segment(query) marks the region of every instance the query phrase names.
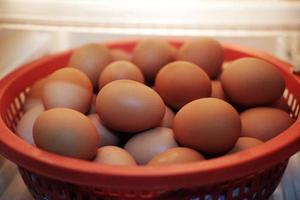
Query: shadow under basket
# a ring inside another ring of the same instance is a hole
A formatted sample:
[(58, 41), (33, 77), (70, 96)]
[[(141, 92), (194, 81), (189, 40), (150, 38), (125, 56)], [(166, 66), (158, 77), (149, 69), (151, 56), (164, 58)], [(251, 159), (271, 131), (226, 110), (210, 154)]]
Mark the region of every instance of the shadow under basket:
[[(0, 90), (0, 152), (19, 166), (19, 170), (29, 190), (35, 199), (42, 200), (81, 200), (124, 199), (169, 199), (218, 200), (244, 200), (267, 199), (273, 192), (279, 183), (290, 157), (300, 149), (300, 123), (298, 117), (300, 108), (299, 104), (300, 96), (300, 79), (292, 73), (290, 65), (270, 55), (254, 50), (227, 44), (223, 44), (225, 52), (225, 61), (231, 61), (243, 57), (256, 57), (268, 61), (279, 69), (286, 81), (286, 89), (284, 95), (291, 110), (290, 116), (297, 119), (292, 126), (274, 138), (259, 146), (231, 155), (208, 160), (185, 164), (159, 167), (147, 166), (109, 166), (65, 157), (47, 152), (28, 144), (17, 136), (14, 132), (17, 124), (23, 114), (22, 108), (29, 88), (35, 81), (48, 75), (54, 71), (66, 65), (71, 55), (71, 51), (45, 57), (27, 64), (10, 74), (1, 81)], [(110, 43), (106, 45), (110, 48), (115, 49), (122, 49), (130, 53), (133, 49), (138, 40)], [(178, 48), (182, 45), (183, 41), (170, 41), (171, 44)]]

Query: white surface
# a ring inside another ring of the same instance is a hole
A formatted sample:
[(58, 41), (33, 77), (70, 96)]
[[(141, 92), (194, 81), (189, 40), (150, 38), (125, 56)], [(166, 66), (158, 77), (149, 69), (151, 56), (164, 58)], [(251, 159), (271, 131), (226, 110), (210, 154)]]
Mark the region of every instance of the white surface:
[(0, 80), (5, 75), (12, 71), (24, 63), (29, 62), (34, 59), (40, 57), (45, 54), (48, 48), (50, 48), (46, 46), (49, 45), (48, 41), (50, 35), (36, 32), (20, 31), (5, 31), (7, 32), (1, 31), (5, 34), (0, 37)]
[(0, 10), (0, 27), (33, 29), (46, 30), (68, 30), (84, 32), (88, 32), (95, 31), (103, 33), (115, 33), (146, 34), (191, 35), (199, 34), (199, 30), (204, 30), (217, 33), (226, 33), (219, 30), (225, 30), (232, 35), (237, 34), (238, 31), (264, 31), (269, 32), (273, 31), (277, 34), (284, 32), (292, 32), (296, 34), (300, 26), (300, 1), (268, 1), (246, 0), (242, 1), (224, 0), (212, 1), (186, 0), (175, 0), (171, 1), (165, 0), (141, 1), (137, 0), (129, 0), (125, 1), (115, 0), (101, 0), (97, 1), (89, 0), (78, 0), (74, 1), (66, 0), (2, 0)]

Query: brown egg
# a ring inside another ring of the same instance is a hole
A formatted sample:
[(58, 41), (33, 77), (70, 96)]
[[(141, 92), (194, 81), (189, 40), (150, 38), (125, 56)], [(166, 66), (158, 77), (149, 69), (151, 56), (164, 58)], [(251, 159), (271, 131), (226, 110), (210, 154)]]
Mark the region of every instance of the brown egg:
[(221, 72), (221, 68), (224, 58), (224, 52), (222, 47), (219, 42), (213, 39), (209, 38), (199, 38), (197, 39), (186, 41), (183, 45), (178, 51), (177, 56), (177, 60), (189, 61), (197, 65), (203, 69), (208, 75), (211, 79), (213, 79)]
[(174, 134), (172, 130), (172, 129), (167, 128), (163, 127), (160, 127), (152, 129), (140, 133), (134, 136), (126, 143), (124, 148), (133, 156), (138, 164), (145, 164), (149, 162), (153, 157), (171, 148), (176, 147), (178, 146), (174, 138)]
[(230, 68), (230, 66), (232, 62), (233, 61), (224, 61), (222, 65), (222, 71), (227, 69), (229, 66)]
[(149, 161), (147, 165), (156, 166), (169, 165), (176, 164), (180, 164), (198, 161), (200, 160), (204, 160), (205, 158), (198, 152), (190, 148), (182, 147), (174, 147), (176, 148), (171, 148), (157, 155)]
[(214, 98), (203, 98), (198, 100), (193, 101), (186, 105), (180, 110), (179, 110), (174, 119), (173, 128), (176, 140), (183, 146), (192, 148), (206, 154), (217, 155), (222, 154), (230, 150), (234, 145), (240, 135), (241, 129), (241, 123), (239, 115), (235, 109), (228, 103), (222, 100)]
[(89, 114), (97, 113), (96, 112), (96, 101), (97, 95), (93, 94), (92, 96), (91, 103), (88, 113)]
[(211, 80), (212, 86), (212, 90), (211, 97), (221, 99), (226, 101), (225, 93), (224, 92), (220, 81), (214, 81), (216, 80), (212, 81)]
[(71, 109), (61, 108), (56, 108), (45, 111), (41, 114), (36, 120), (33, 127), (33, 136), (36, 146), (47, 151), (70, 157), (88, 160), (92, 159), (96, 154), (99, 144), (99, 137), (96, 129), (90, 119), (81, 113)]
[(168, 63), (174, 60), (174, 52), (172, 48), (167, 41), (166, 41), (162, 39), (145, 39), (143, 40), (137, 44), (133, 51), (132, 58), (133, 63), (135, 63), (142, 71), (147, 81), (148, 81), (152, 82), (155, 78), (156, 75), (160, 69)]
[(26, 112), (30, 110), (32, 108), (36, 106), (39, 106), (43, 104), (42, 100), (42, 96), (43, 88), (46, 82), (46, 77), (35, 82), (31, 87), (27, 95), (26, 96), (26, 100), (24, 106), (24, 111)]
[(176, 61), (166, 65), (161, 69), (157, 75), (155, 82), (155, 88), (161, 96), (166, 103), (171, 107), (175, 109), (179, 109), (186, 104), (193, 100), (205, 97), (209, 97), (211, 94), (211, 82), (209, 78), (205, 72), (200, 68), (194, 64), (188, 62), (182, 61)]
[(97, 150), (97, 154), (94, 160), (94, 162), (101, 163), (101, 164), (116, 165), (128, 166), (129, 165), (136, 165), (136, 163), (133, 157), (125, 150), (119, 147), (115, 146), (104, 146), (106, 147), (102, 147)]
[(99, 135), (100, 140), (99, 145), (99, 147), (103, 146), (114, 145), (118, 145), (120, 142), (120, 140), (116, 134), (111, 130), (110, 130), (104, 126), (102, 121), (99, 117), (98, 114), (90, 114), (92, 115), (88, 115), (88, 116), (92, 122), (95, 126)]
[(124, 79), (133, 80), (142, 83), (144, 83), (144, 79), (143, 75), (141, 71), (137, 66), (130, 62), (126, 61), (115, 61), (108, 65), (102, 72), (99, 78), (98, 86), (101, 88), (108, 83), (113, 82), (111, 81)]
[(112, 57), (113, 61), (117, 61), (121, 60), (130, 61), (130, 55), (126, 52), (122, 50), (118, 49), (114, 49), (110, 51), (110, 53)]
[(33, 129), (33, 125), (36, 119), (44, 110), (43, 104), (38, 106), (36, 106), (27, 111), (22, 117), (18, 123), (17, 127), (16, 128), (16, 132), (19, 137), (23, 139), (30, 144), (34, 144), (32, 129)]
[(256, 108), (252, 108), (247, 110), (240, 114), (242, 125), (242, 132), (241, 136), (246, 137), (251, 137), (256, 138), (265, 142), (276, 136), (291, 126), (295, 121), (284, 111), (279, 109), (267, 107), (258, 107)]
[(255, 138), (247, 137), (240, 137), (237, 141), (235, 145), (227, 154), (230, 154), (238, 152), (251, 148), (260, 144), (264, 144), (263, 143), (262, 141)]
[(163, 118), (160, 125), (162, 127), (172, 128), (173, 124), (173, 122), (175, 115), (174, 113), (170, 108), (166, 106), (166, 110)]
[(255, 58), (241, 58), (231, 63), (230, 67), (222, 72), (221, 80), (222, 86), (228, 98), (233, 102), (239, 105), (244, 106), (256, 106), (269, 104), (273, 102), (277, 99), (283, 94), (285, 87), (285, 82), (283, 77), (280, 73), (278, 69), (271, 64), (263, 60)]
[(280, 109), (288, 113), (292, 112), (291, 111), (291, 109), (287, 102), (287, 101), (282, 95), (281, 97), (270, 105), (272, 107)]
[(159, 95), (152, 89), (138, 82), (129, 80), (118, 80), (110, 83), (103, 87), (100, 91), (97, 97), (96, 102), (96, 107), (98, 115), (106, 126), (116, 131), (125, 132), (137, 132), (141, 131), (158, 126), (163, 118), (165, 111), (165, 106), (163, 101)]
[(104, 46), (100, 44), (91, 43), (83, 46), (82, 46), (74, 51), (69, 61), (68, 66), (69, 67), (77, 68), (83, 72), (88, 76), (92, 83), (95, 88), (98, 84), (98, 82), (99, 76), (102, 71), (109, 63), (113, 61), (112, 57), (110, 54), (109, 50)]
[(42, 97), (43, 103), (46, 109), (57, 108), (57, 107), (73, 109), (83, 113), (86, 113), (90, 107), (90, 104), (93, 93), (92, 92), (92, 85), (90, 81), (86, 75), (82, 72), (77, 69), (73, 68), (63, 68), (56, 71), (52, 74), (48, 78), (43, 91)]
[(177, 56), (177, 48), (173, 46), (171, 46), (171, 50), (173, 55), (173, 58), (176, 58)]

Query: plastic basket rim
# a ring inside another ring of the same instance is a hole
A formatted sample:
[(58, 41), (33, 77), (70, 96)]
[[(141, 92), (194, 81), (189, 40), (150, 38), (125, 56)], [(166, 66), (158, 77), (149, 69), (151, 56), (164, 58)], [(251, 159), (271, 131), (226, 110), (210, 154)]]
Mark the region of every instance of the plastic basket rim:
[[(298, 119), (291, 127), (267, 142), (254, 148), (230, 155), (203, 161), (184, 164), (158, 167), (148, 166), (118, 166), (104, 165), (75, 159), (62, 156), (47, 152), (32, 146), (15, 135), (5, 124), (1, 116), (0, 123), (0, 152), (9, 159), (23, 167), (38, 174), (64, 181), (76, 184), (102, 186), (108, 184), (125, 184), (129, 182), (136, 187), (143, 187), (154, 186), (154, 183), (167, 187), (182, 185), (181, 180), (189, 179), (189, 185), (199, 184), (199, 180), (195, 181), (192, 179), (205, 179), (206, 184), (234, 179), (252, 173), (257, 170), (255, 167), (261, 169), (286, 160), (299, 149), (300, 141), (300, 134), (296, 134), (300, 129), (300, 123)], [(69, 54), (72, 51), (67, 51), (45, 57), (24, 65), (7, 76), (1, 81), (0, 92), (0, 106), (2, 103), (2, 96), (7, 92), (6, 88), (29, 69), (33, 68), (55, 58)], [(285, 72), (283, 73), (289, 73), (290, 64), (284, 62), (272, 56), (262, 52), (248, 48), (223, 43), (223, 48), (246, 53), (256, 57), (261, 58), (275, 64)], [(109, 47), (113, 48), (121, 44), (130, 43), (135, 43), (139, 40), (122, 41), (107, 43)], [(175, 40), (174, 43), (182, 43), (182, 40)], [(252, 164), (260, 163), (262, 166), (256, 166)], [(225, 169), (228, 173), (222, 173)], [(296, 82), (300, 85), (300, 80)], [(279, 155), (274, 158), (274, 154)]]

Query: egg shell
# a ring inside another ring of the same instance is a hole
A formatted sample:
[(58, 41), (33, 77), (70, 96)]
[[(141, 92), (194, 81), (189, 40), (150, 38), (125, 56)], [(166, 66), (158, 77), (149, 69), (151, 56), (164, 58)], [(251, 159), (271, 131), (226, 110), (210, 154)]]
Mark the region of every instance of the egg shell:
[(192, 148), (199, 151), (204, 154), (217, 155), (225, 153), (231, 149), (240, 136), (241, 130), (241, 123), (239, 115), (235, 109), (231, 105), (224, 101), (216, 98), (203, 98), (191, 102), (178, 111), (174, 119), (173, 128), (176, 140), (183, 146)]
[(30, 110), (35, 107), (39, 107), (44, 105), (43, 104), (42, 98), (28, 98), (30, 99), (26, 99), (26, 100), (23, 107), (24, 112), (26, 112)]
[(132, 56), (132, 60), (142, 71), (147, 81), (152, 82), (155, 78), (156, 75), (160, 69), (168, 63), (174, 60), (174, 51), (173, 49), (168, 42), (162, 39), (144, 39), (137, 44), (133, 51)]
[(158, 128), (151, 129), (140, 133), (132, 137), (125, 145), (124, 149), (128, 151), (134, 158), (138, 164), (145, 164), (149, 162), (153, 157), (171, 148), (179, 146), (178, 145), (174, 138), (174, 134), (172, 130), (172, 129), (167, 128), (163, 127), (156, 127)]
[(90, 107), (90, 104), (92, 96), (92, 85), (90, 81), (86, 75), (82, 72), (77, 69), (73, 68), (63, 68), (56, 71), (49, 77), (47, 82), (44, 86), (42, 97), (43, 103), (46, 109), (56, 108), (60, 107), (61, 108), (68, 108), (76, 110), (83, 113), (86, 113)]
[(95, 94), (92, 95), (91, 103), (88, 113), (89, 114), (97, 113), (96, 112), (96, 101), (97, 95)]
[(166, 104), (175, 109), (179, 109), (186, 104), (196, 99), (207, 97), (211, 96), (211, 82), (209, 78), (205, 72), (195, 64), (183, 61), (175, 61), (164, 66), (159, 72), (156, 77), (155, 84), (155, 89), (161, 96), (166, 103)]
[(112, 55), (112, 60), (115, 61), (123, 60), (128, 61), (130, 61), (131, 60), (130, 55), (126, 52), (122, 50), (118, 49), (114, 49), (110, 51), (111, 57)]
[(237, 141), (235, 145), (227, 154), (230, 154), (238, 152), (254, 147), (258, 145), (263, 144), (263, 141), (259, 140), (255, 138), (247, 137), (240, 137)]
[(291, 113), (291, 109), (287, 102), (287, 101), (282, 95), (281, 97), (270, 105), (272, 107), (280, 109), (288, 113)]
[(212, 88), (211, 97), (221, 99), (225, 101), (226, 101), (226, 97), (220, 81), (213, 80), (212, 82), (211, 80), (212, 86)]
[(47, 151), (61, 155), (82, 159), (89, 160), (93, 159), (96, 154), (99, 144), (99, 136), (95, 127), (89, 118), (81, 113), (71, 109), (61, 108), (55, 108), (46, 111), (39, 115), (34, 124), (33, 129), (33, 136), (36, 146)]
[(42, 105), (42, 96), (43, 88), (45, 84), (47, 79), (45, 78), (44, 78), (35, 82), (31, 87), (27, 95), (26, 96), (26, 100), (24, 106), (24, 111), (26, 112), (30, 110), (31, 108)]
[(130, 62), (126, 61), (117, 61), (110, 63), (102, 72), (99, 78), (98, 86), (101, 88), (105, 85), (115, 80), (119, 80), (124, 79), (133, 80), (142, 83), (144, 83), (144, 77), (141, 71), (137, 66)]
[(282, 96), (285, 88), (285, 81), (279, 70), (271, 64), (263, 60), (255, 58), (246, 57), (237, 60), (231, 63), (230, 67), (223, 72), (221, 76), (221, 80), (222, 86), (228, 98), (233, 102), (239, 105), (249, 107), (265, 105), (269, 104), (273, 102)]
[(120, 140), (116, 134), (111, 130), (110, 130), (103, 125), (103, 123), (99, 117), (98, 114), (90, 114), (88, 116), (92, 122), (95, 126), (99, 135), (100, 140), (99, 143), (99, 147), (103, 146), (114, 145), (118, 145), (120, 142)]
[(175, 114), (170, 108), (166, 106), (166, 110), (163, 118), (160, 124), (161, 128), (162, 127), (172, 128), (173, 124), (173, 119), (174, 121)]
[(120, 165), (124, 166), (133, 165), (133, 166), (137, 164), (136, 163), (133, 157), (125, 150), (119, 147), (113, 146), (106, 146), (98, 149), (97, 152), (94, 162), (111, 165)]
[(214, 79), (221, 72), (221, 68), (224, 58), (224, 51), (220, 43), (217, 41), (211, 38), (196, 38), (198, 39), (194, 39), (186, 41), (177, 52), (177, 60), (181, 60), (191, 62), (197, 65), (205, 71), (211, 79)]
[(159, 95), (152, 89), (138, 82), (129, 80), (118, 80), (110, 83), (104, 86), (100, 91), (97, 97), (96, 102), (96, 107), (98, 115), (106, 126), (113, 130), (121, 132), (127, 132), (131, 133), (138, 132), (152, 128), (159, 125), (164, 115), (166, 109), (163, 101)]
[(92, 83), (94, 87), (97, 87), (100, 74), (105, 67), (111, 62), (113, 61), (113, 59), (111, 55), (109, 50), (104, 46), (100, 44), (93, 43), (89, 43), (89, 44), (84, 45), (74, 51), (68, 63), (68, 67), (76, 68), (83, 72), (88, 76)]
[(273, 108), (267, 107), (258, 107), (256, 108), (252, 108), (245, 111), (240, 114), (240, 116), (242, 123), (242, 131), (241, 136), (246, 137), (252, 137), (261, 140), (265, 142), (271, 139), (279, 134), (291, 126), (295, 121), (290, 117), (288, 113), (280, 109)]
[(23, 139), (28, 143), (34, 145), (33, 134), (33, 126), (36, 119), (44, 110), (43, 104), (38, 106), (34, 107), (27, 111), (22, 117), (18, 123), (17, 127), (16, 128), (16, 132), (19, 137)]
[(156, 166), (169, 165), (176, 164), (180, 164), (198, 161), (203, 160), (205, 160), (205, 158), (198, 152), (190, 148), (182, 147), (174, 147), (176, 148), (171, 148), (157, 155), (149, 161), (147, 165)]

